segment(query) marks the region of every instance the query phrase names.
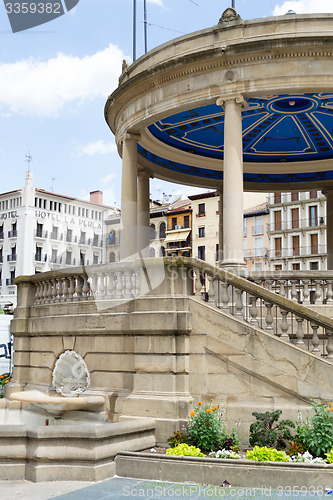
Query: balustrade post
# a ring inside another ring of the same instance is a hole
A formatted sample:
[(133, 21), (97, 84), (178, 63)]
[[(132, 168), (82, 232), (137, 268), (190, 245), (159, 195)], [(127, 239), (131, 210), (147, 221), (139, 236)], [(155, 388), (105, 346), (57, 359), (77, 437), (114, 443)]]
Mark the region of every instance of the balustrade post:
[(333, 357), (333, 331), (327, 330), (326, 331), (326, 336), (327, 340), (326, 347), (327, 354), (328, 352), (326, 359), (331, 361), (332, 363)]
[(68, 300), (69, 296), (69, 288), (68, 283), (69, 281), (67, 277), (65, 278), (64, 279), (63, 296), (63, 301), (66, 302)]
[(313, 323), (310, 323), (310, 325), (313, 331), (312, 340), (312, 347), (311, 352), (318, 357), (320, 357), (319, 341), (318, 330), (319, 326)]
[(296, 337), (296, 345), (301, 348), (305, 349), (306, 347), (304, 340), (304, 334), (302, 325), (303, 323), (303, 319), (300, 317), (296, 317), (297, 326)]
[(216, 298), (215, 285), (215, 281), (214, 277), (208, 276), (207, 276), (209, 283), (208, 302), (214, 305), (216, 305)]
[(322, 294), (321, 281), (319, 280), (315, 280), (315, 287), (316, 285), (315, 292), (315, 297), (314, 301), (315, 305), (318, 301), (320, 301)]
[(279, 283), (280, 287), (279, 288), (279, 295), (283, 297), (287, 296), (286, 295), (286, 291), (285, 282), (286, 281), (282, 280)]
[(83, 297), (87, 297), (88, 295), (89, 289), (88, 278), (85, 274), (83, 277), (82, 295)]
[(259, 323), (257, 319), (258, 313), (257, 304), (256, 306), (257, 298), (256, 296), (250, 296), (251, 307), (250, 308), (250, 323), (256, 326), (259, 326)]
[(272, 310), (273, 304), (269, 302), (265, 302), (266, 312), (266, 316), (265, 320), (266, 324), (265, 330), (268, 332), (273, 334), (274, 330), (273, 325), (274, 317), (273, 319)]
[(296, 288), (297, 281), (295, 280), (291, 280), (291, 300), (298, 302), (297, 293), (297, 286)]
[(244, 315), (243, 314), (243, 290), (237, 288), (235, 289), (236, 295), (236, 302), (235, 307), (236, 311), (235, 316), (239, 317), (243, 319)]
[(303, 280), (303, 305), (310, 304), (310, 293), (309, 288), (310, 280)]
[(70, 284), (69, 289), (69, 300), (73, 300), (75, 291), (75, 278), (72, 276), (70, 276), (69, 279)]
[(280, 313), (282, 317), (280, 326), (282, 334), (281, 334), (280, 338), (286, 341), (289, 341), (289, 337), (288, 333), (289, 327), (288, 321), (287, 319), (288, 311), (281, 309), (280, 308)]
[(327, 297), (326, 295), (327, 302), (325, 303), (329, 304), (332, 304), (333, 302), (333, 298), (332, 281), (330, 280), (328, 280), (326, 281), (327, 285)]
[(274, 280), (270, 279), (267, 279), (266, 282), (267, 286), (266, 284), (268, 290), (271, 291), (272, 291), (273, 284)]
[(105, 288), (104, 281), (105, 277), (104, 274), (100, 274), (98, 275), (99, 283), (99, 293), (101, 297), (104, 297), (105, 295)]
[(195, 269), (195, 296), (197, 297), (201, 297), (201, 288), (202, 288), (200, 276), (200, 271), (197, 269)]
[(122, 299), (123, 297), (123, 289), (122, 276), (122, 272), (116, 272), (116, 276), (117, 280), (116, 285), (116, 298), (118, 299)]
[(131, 298), (133, 297), (132, 290), (132, 285), (131, 276), (132, 272), (130, 271), (126, 271), (128, 272), (124, 273), (125, 285), (125, 297), (127, 298)]
[(222, 305), (221, 309), (225, 311), (226, 312), (230, 313), (229, 302), (229, 295), (228, 290), (229, 286), (227, 283), (223, 282), (222, 283), (222, 296), (221, 301), (222, 299)]

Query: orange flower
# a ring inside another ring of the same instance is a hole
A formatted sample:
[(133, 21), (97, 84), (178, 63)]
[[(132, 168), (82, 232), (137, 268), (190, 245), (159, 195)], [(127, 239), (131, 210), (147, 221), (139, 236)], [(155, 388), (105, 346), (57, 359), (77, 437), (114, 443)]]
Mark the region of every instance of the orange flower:
[(10, 381), (8, 380), (6, 380), (5, 383), (6, 384)]
[(332, 404), (330, 401), (329, 403), (330, 407)]
[(217, 410), (217, 406), (214, 406), (212, 410), (214, 411)]
[(209, 408), (207, 409), (206, 410), (207, 413), (211, 413), (212, 411), (213, 410)]
[(202, 402), (200, 401), (199, 400), (198, 405), (202, 405)]
[(195, 415), (195, 411), (191, 411), (190, 414), (191, 417), (194, 417)]

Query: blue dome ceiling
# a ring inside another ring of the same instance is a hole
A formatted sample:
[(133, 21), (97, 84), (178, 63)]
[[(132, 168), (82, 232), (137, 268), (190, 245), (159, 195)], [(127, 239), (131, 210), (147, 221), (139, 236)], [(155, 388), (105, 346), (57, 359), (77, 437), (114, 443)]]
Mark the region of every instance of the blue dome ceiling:
[[(333, 158), (333, 93), (322, 93), (320, 94), (305, 94), (277, 95), (247, 99), (249, 107), (242, 110), (243, 132), (243, 161), (248, 164), (273, 163), (288, 163), (326, 160)], [(215, 159), (223, 159), (224, 127), (224, 112), (222, 107), (212, 104), (172, 115), (149, 126), (148, 129), (154, 138), (168, 146), (196, 156)], [(333, 179), (332, 171), (287, 174), (284, 167), (284, 172), (279, 173), (276, 168), (274, 174), (244, 173), (244, 180), (251, 182), (294, 182), (308, 180)], [(223, 172), (178, 163), (158, 156), (139, 146), (139, 153), (150, 161), (165, 168), (203, 177), (223, 179)]]

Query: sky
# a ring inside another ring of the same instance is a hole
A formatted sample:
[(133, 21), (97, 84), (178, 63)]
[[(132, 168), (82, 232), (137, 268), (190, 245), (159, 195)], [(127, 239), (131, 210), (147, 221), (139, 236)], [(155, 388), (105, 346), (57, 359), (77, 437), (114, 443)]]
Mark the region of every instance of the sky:
[[(0, 193), (23, 187), (26, 170), (30, 167), (34, 175), (34, 186), (83, 199), (89, 199), (89, 192), (100, 189), (104, 192), (104, 203), (121, 207), (121, 161), (116, 150), (114, 138), (104, 119), (104, 107), (107, 97), (116, 89), (123, 59), (132, 61), (132, 18), (133, 0), (80, 0), (75, 8), (59, 18), (38, 27), (12, 34), (4, 3), (0, 1), (0, 161), (1, 166)], [(231, 5), (231, 0), (147, 0), (148, 50), (179, 36), (215, 25), (225, 9)], [(235, 0), (237, 11), (244, 20), (284, 14), (290, 9), (298, 13), (333, 12), (333, 0), (293, 0), (282, 2), (275, 0)], [(175, 185), (155, 179), (151, 181), (151, 198), (161, 199), (164, 192), (168, 195), (187, 195), (199, 192), (198, 188)], [(137, 0), (137, 58), (144, 52), (143, 1)], [(32, 162), (27, 162), (29, 154), (32, 158)]]

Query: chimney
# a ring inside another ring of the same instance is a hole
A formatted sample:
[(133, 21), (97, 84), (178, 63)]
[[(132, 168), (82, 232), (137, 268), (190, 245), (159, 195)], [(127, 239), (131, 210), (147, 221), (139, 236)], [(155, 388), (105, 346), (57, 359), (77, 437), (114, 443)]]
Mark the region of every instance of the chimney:
[(103, 205), (103, 191), (98, 190), (96, 191), (90, 192), (90, 202), (99, 205)]

